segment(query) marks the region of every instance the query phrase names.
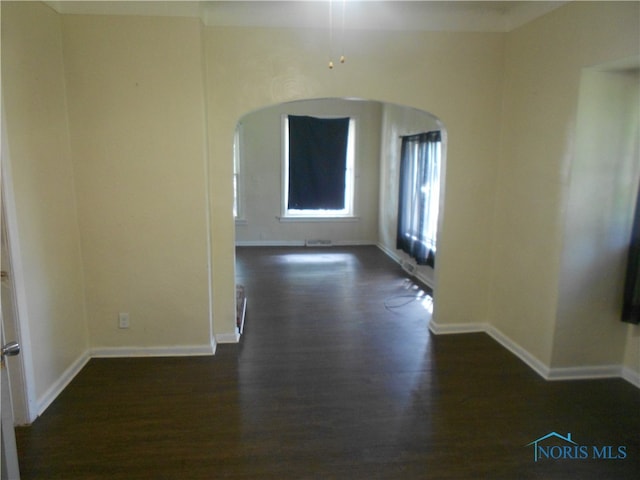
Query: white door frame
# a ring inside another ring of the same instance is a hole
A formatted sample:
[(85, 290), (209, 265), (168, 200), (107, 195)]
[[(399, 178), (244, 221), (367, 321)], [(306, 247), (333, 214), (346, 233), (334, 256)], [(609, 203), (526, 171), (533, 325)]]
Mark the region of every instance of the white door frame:
[(1, 170), (0, 181), (0, 214), (6, 235), (6, 250), (2, 256), (2, 269), (9, 272), (8, 282), (11, 290), (13, 303), (12, 315), (8, 315), (3, 321), (7, 334), (11, 333), (10, 341), (16, 340), (21, 344), (22, 353), (9, 362), (8, 370), (15, 425), (23, 425), (32, 423), (38, 417), (35, 389), (31, 342), (27, 318), (27, 304), (17, 224), (17, 219), (11, 170), (10, 157), (4, 107), (4, 102), (1, 102), (1, 131), (0, 166)]
[[(1, 358), (0, 363), (0, 476), (2, 480), (19, 480), (20, 476), (17, 450), (14, 427), (14, 418), (8, 368), (8, 362)], [(5, 220), (3, 196), (5, 191), (2, 185), (5, 179), (5, 165), (8, 159), (7, 137), (4, 116), (4, 108), (2, 108), (1, 116), (0, 163), (0, 224), (4, 227)], [(2, 308), (0, 308), (0, 346), (4, 347), (5, 341), (5, 322)], [(3, 270), (7, 268), (6, 242), (3, 234), (2, 249), (2, 259), (1, 266)], [(10, 293), (8, 276), (2, 276), (2, 296), (7, 297), (6, 293)], [(5, 302), (2, 302), (2, 307), (6, 307)]]

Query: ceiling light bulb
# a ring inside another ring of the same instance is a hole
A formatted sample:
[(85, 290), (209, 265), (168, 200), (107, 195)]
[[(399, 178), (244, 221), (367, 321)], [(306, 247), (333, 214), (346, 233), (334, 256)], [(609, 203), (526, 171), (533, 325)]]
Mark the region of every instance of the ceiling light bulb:
[(328, 69), (333, 69), (334, 65), (332, 61), (329, 61), (328, 67), (330, 68)]

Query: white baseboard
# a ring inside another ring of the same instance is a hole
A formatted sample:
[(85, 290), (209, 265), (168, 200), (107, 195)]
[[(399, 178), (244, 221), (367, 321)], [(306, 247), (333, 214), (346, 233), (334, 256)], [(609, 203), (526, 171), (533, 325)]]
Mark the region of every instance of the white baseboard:
[(489, 325), (482, 323), (464, 323), (443, 325), (431, 320), (429, 324), (429, 328), (431, 332), (437, 335), (455, 334), (474, 333), (486, 333)]
[[(640, 373), (619, 365), (550, 368), (496, 328), (485, 323), (467, 323), (442, 325), (432, 320), (429, 324), (430, 331), (436, 335), (475, 333), (485, 333), (505, 348), (510, 351), (544, 379), (549, 381), (594, 379), (607, 378), (622, 378), (640, 389)], [(214, 355), (216, 350), (216, 344), (211, 345), (145, 347), (99, 347), (91, 349), (83, 354), (65, 370), (58, 380), (36, 401), (38, 416), (42, 414), (83, 368), (91, 358), (148, 357), (173, 356), (199, 356)], [(216, 335), (216, 343), (238, 343), (240, 338), (239, 333), (224, 333)]]
[(422, 273), (417, 273), (415, 276), (417, 279), (432, 290), (436, 289), (434, 284), (433, 279), (421, 274)]
[(36, 400), (37, 416), (40, 416), (53, 402), (92, 358), (146, 357), (173, 356), (198, 356), (213, 355), (215, 352), (215, 345), (202, 345), (200, 346), (186, 346), (146, 347), (101, 347), (90, 349), (85, 352), (65, 370), (56, 382), (54, 382), (40, 398)]
[(622, 378), (623, 378), (636, 387), (640, 389), (640, 372), (635, 371), (627, 367), (623, 367), (621, 372)]
[(591, 379), (614, 378), (622, 378), (622, 367), (619, 365), (604, 365), (600, 366), (561, 367), (550, 368), (547, 380), (568, 380)]
[(482, 323), (449, 324), (445, 325), (438, 324), (432, 320), (429, 325), (430, 331), (436, 335), (449, 334), (480, 333), (484, 333), (488, 335), (503, 347), (511, 352), (543, 378), (548, 380), (549, 372), (549, 368), (519, 345), (490, 324)]
[(336, 246), (375, 246), (378, 244), (374, 241), (360, 240), (340, 240), (342, 241), (338, 241), (332, 242)]
[(217, 334), (215, 335), (216, 343), (221, 344), (238, 343), (240, 339), (240, 335), (237, 331), (233, 333), (227, 333)]
[(152, 357), (175, 356), (202, 356), (213, 355), (215, 352), (215, 346), (211, 345), (196, 345), (192, 346), (168, 346), (146, 347), (96, 347), (91, 350), (91, 358), (108, 358), (131, 357)]
[(54, 384), (52, 384), (42, 396), (36, 401), (37, 409), (37, 416), (41, 415), (53, 402), (89, 361), (91, 357), (88, 350), (86, 351), (68, 367)]
[[(267, 241), (259, 240), (257, 241), (236, 241), (235, 244), (238, 247), (303, 247), (307, 244), (305, 240), (297, 241)], [(376, 242), (364, 240), (338, 240), (336, 241), (332, 241), (330, 246), (361, 246), (376, 245)]]
[(379, 242), (375, 245), (389, 257), (396, 262), (396, 263), (401, 264), (402, 260), (400, 256), (397, 253), (397, 252), (387, 247), (383, 244)]
[(544, 379), (550, 381), (598, 379), (607, 378), (622, 378), (640, 389), (640, 373), (619, 365), (584, 366), (572, 367), (549, 367), (495, 327), (484, 323), (475, 323), (440, 325), (432, 320), (429, 324), (430, 331), (437, 335), (473, 333), (484, 332), (502, 346), (511, 352)]
[(236, 247), (301, 247), (305, 245), (305, 241), (269, 241), (260, 240), (256, 241), (236, 241), (235, 243)]
[(496, 328), (489, 325), (486, 331), (487, 334), (505, 348), (515, 355), (545, 380), (549, 380), (550, 368), (537, 358), (530, 353), (516, 342)]
[[(403, 264), (403, 258), (395, 251), (390, 249), (381, 243), (377, 243), (376, 246), (395, 262), (402, 266)], [(434, 280), (426, 276), (417, 269), (414, 273), (406, 272), (413, 276), (419, 280), (419, 281), (433, 290), (435, 287)]]

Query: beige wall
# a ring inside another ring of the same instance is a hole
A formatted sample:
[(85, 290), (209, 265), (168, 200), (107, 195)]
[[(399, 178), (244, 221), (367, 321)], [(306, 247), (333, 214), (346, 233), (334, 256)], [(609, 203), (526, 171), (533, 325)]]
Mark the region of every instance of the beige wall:
[[(305, 101), (289, 102), (259, 110), (242, 118), (240, 150), (241, 162), (241, 199), (244, 205), (244, 223), (236, 225), (236, 243), (241, 244), (304, 244), (304, 240), (330, 240), (336, 244), (377, 244), (380, 143), (380, 117), (381, 105), (377, 102), (340, 99), (317, 99)], [(356, 119), (354, 210), (357, 219), (334, 221), (280, 221), (282, 206), (283, 165), (282, 128), (283, 117), (289, 114), (299, 115), (352, 117)]]
[[(493, 254), (489, 316), (493, 325), (545, 365), (551, 366), (558, 303), (560, 270), (570, 171), (575, 158), (576, 115), (581, 72), (584, 67), (638, 54), (639, 15), (637, 3), (574, 2), (508, 34), (505, 67), (501, 149), (493, 226), (492, 250)], [(563, 366), (572, 363), (578, 359), (563, 359)]]
[(630, 378), (631, 377), (640, 375), (640, 327), (633, 325), (628, 325), (627, 339), (625, 347), (625, 354), (623, 366)]
[(51, 399), (49, 393), (71, 367), (85, 355), (89, 346), (85, 309), (81, 247), (76, 208), (76, 195), (69, 143), (69, 132), (59, 15), (41, 3), (14, 3), (2, 2), (2, 94), (8, 140), (8, 158), (2, 157), (4, 177), (11, 171), (11, 185), (3, 194), (10, 196), (7, 203), (9, 222), (16, 228), (10, 232), (10, 238), (20, 248), (13, 251), (21, 268), (16, 273), (17, 288), (26, 293), (25, 302), (18, 302), (19, 313), (31, 339), (23, 350), (25, 362), (32, 366), (35, 409), (40, 411)]
[[(574, 155), (569, 175), (560, 276), (559, 299), (554, 339), (552, 364), (556, 367), (583, 365), (620, 365), (624, 356), (627, 325), (620, 321), (620, 316), (627, 255), (640, 173), (640, 85), (637, 71), (619, 70), (603, 71), (591, 68), (584, 71), (580, 84)], [(640, 68), (640, 56), (635, 61)]]
[[(442, 229), (435, 317), (442, 323), (485, 321), (487, 308), (488, 253), (490, 245), (495, 168), (498, 151), (504, 36), (500, 34), (356, 31), (347, 34), (347, 63), (330, 70), (326, 66), (325, 32), (306, 30), (208, 27), (206, 31), (209, 110), (209, 134), (213, 206), (213, 232), (219, 243), (214, 242), (214, 269), (216, 292), (231, 292), (233, 268), (232, 172), (232, 141), (236, 123), (245, 113), (280, 102), (308, 98), (339, 97), (355, 97), (413, 106), (433, 113), (443, 121), (449, 134), (448, 164), (444, 220)], [(215, 309), (215, 319), (228, 318), (228, 313)]]
[[(71, 135), (84, 259), (89, 324), (93, 348), (102, 353), (113, 353), (114, 349), (144, 350), (164, 347), (187, 353), (211, 351), (207, 251), (207, 207), (204, 148), (205, 132), (203, 113), (204, 100), (200, 22), (195, 19), (138, 17), (111, 17), (63, 15), (63, 34)], [(130, 329), (118, 329), (118, 312), (129, 312), (131, 325)]]
[[(581, 192), (571, 187), (570, 176), (576, 156), (576, 130), (580, 79), (583, 68), (638, 54), (638, 3), (574, 2), (510, 33), (475, 33), (346, 31), (347, 63), (330, 70), (326, 66), (326, 32), (313, 30), (204, 27), (198, 20), (185, 18), (60, 16), (41, 3), (2, 4), (2, 50), (3, 86), (25, 287), (29, 294), (26, 316), (32, 332), (37, 391), (40, 398), (91, 348), (100, 353), (171, 351), (181, 354), (210, 351), (213, 332), (222, 342), (235, 340), (234, 220), (232, 213), (232, 149), (235, 125), (246, 113), (282, 102), (309, 98), (356, 97), (415, 107), (437, 116), (446, 128), (448, 141), (444, 207), (440, 237), (434, 319), (441, 325), (491, 324), (544, 366), (613, 361), (597, 355), (585, 357), (571, 342), (575, 322), (563, 311), (579, 311), (579, 301), (566, 298), (564, 240), (577, 237), (568, 217), (570, 197)], [(623, 353), (626, 367), (637, 369), (638, 330), (628, 326)], [(117, 313), (130, 312), (131, 329), (117, 329)]]

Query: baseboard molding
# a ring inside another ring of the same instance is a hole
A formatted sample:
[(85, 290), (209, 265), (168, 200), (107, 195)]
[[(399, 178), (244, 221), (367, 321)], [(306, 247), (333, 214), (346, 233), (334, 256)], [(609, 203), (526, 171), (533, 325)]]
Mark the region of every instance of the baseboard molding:
[(50, 387), (36, 402), (37, 410), (37, 415), (40, 416), (53, 402), (83, 368), (87, 364), (91, 357), (89, 351), (86, 351), (66, 369), (57, 381), (52, 385)]
[(429, 324), (430, 331), (436, 335), (476, 333), (485, 333), (521, 360), (541, 377), (548, 381), (562, 381), (613, 378), (622, 378), (640, 389), (640, 373), (619, 365), (586, 366), (572, 367), (550, 367), (546, 365), (498, 329), (485, 323), (471, 323), (442, 325), (432, 320)]
[(376, 245), (380, 250), (397, 263), (401, 264), (402, 260), (400, 256), (397, 253), (397, 252), (389, 248), (383, 244), (378, 242)]
[(227, 333), (217, 334), (215, 335), (216, 343), (221, 344), (238, 343), (240, 339), (240, 335), (237, 331), (233, 333)]
[[(394, 261), (401, 266), (403, 265), (403, 259), (397, 252), (390, 249), (384, 245), (380, 243), (374, 244), (384, 253)], [(422, 272), (416, 270), (416, 272), (412, 273), (407, 271), (407, 275), (408, 274), (414, 277), (419, 280), (419, 281), (433, 290), (435, 287), (434, 280), (422, 274)]]
[[(296, 241), (264, 241), (260, 240), (258, 241), (236, 241), (235, 243), (236, 247), (302, 247), (306, 246), (306, 240)], [(336, 241), (333, 241), (329, 247), (352, 246), (365, 246), (376, 245), (376, 242), (363, 240), (340, 240)], [(321, 246), (326, 248), (323, 244)]]
[(301, 247), (305, 245), (305, 241), (266, 241), (261, 240), (257, 241), (236, 241), (235, 243), (236, 247)]
[(640, 389), (640, 372), (635, 371), (627, 367), (623, 367), (621, 373), (622, 377), (627, 381), (636, 387)]
[(495, 327), (488, 325), (485, 333), (486, 333), (497, 342), (512, 353), (527, 365), (545, 380), (550, 380), (550, 368), (537, 358), (530, 353), (516, 342)]
[(152, 357), (175, 356), (202, 356), (213, 355), (215, 352), (215, 346), (211, 345), (195, 345), (193, 346), (168, 346), (146, 347), (99, 347), (91, 349), (91, 358), (109, 358), (132, 357)]
[(420, 282), (429, 287), (432, 291), (435, 289), (435, 285), (432, 279), (425, 276), (420, 273), (419, 273), (414, 276), (420, 281)]
[(472, 333), (486, 333), (488, 326), (487, 324), (479, 323), (463, 323), (443, 325), (431, 320), (429, 324), (429, 328), (431, 332), (437, 335), (457, 334)]
[[(629, 368), (619, 365), (550, 368), (544, 364), (511, 339), (496, 328), (485, 323), (466, 323), (442, 325), (432, 320), (429, 324), (430, 331), (436, 335), (475, 333), (485, 333), (516, 356), (545, 380), (554, 381), (580, 380), (610, 378), (622, 378), (640, 390), (640, 373)], [(240, 338), (239, 333), (224, 333), (216, 335), (216, 342), (212, 345), (148, 347), (100, 347), (89, 350), (82, 354), (36, 402), (38, 417), (44, 412), (92, 358), (150, 357), (169, 356), (198, 356), (215, 355), (216, 343), (238, 343)]]
[(619, 365), (604, 365), (602, 366), (561, 367), (551, 368), (548, 375), (547, 379), (552, 381), (561, 380), (599, 379), (606, 378), (622, 378), (622, 367)]
[(453, 324), (442, 325), (432, 320), (429, 325), (430, 331), (437, 335), (450, 334), (483, 333), (489, 335), (492, 339), (511, 352), (544, 379), (548, 380), (549, 368), (519, 345), (494, 327), (485, 323), (475, 323)]
[(337, 241), (333, 243), (336, 246), (375, 246), (378, 244), (374, 241), (360, 240), (344, 240), (340, 241)]
[(215, 352), (215, 344), (213, 345), (189, 346), (143, 347), (101, 347), (90, 349), (85, 352), (68, 368), (63, 373), (60, 377), (36, 402), (37, 416), (42, 415), (46, 409), (50, 406), (75, 377), (86, 365), (93, 358), (149, 357), (172, 356), (200, 356), (213, 355)]

